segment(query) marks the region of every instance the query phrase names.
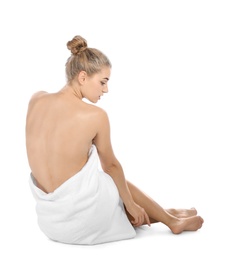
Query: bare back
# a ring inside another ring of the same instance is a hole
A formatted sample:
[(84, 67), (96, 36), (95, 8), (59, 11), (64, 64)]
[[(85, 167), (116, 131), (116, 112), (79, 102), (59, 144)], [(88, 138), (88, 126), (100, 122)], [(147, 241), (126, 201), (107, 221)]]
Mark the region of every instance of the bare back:
[(86, 103), (79, 99), (72, 97), (61, 92), (50, 94), (43, 92), (39, 92), (32, 97), (28, 108), (26, 126), (26, 144), (29, 164), (33, 175), (37, 182), (39, 188), (48, 193), (53, 191), (64, 182), (78, 172), (84, 166), (88, 159), (88, 154), (93, 140), (97, 133), (100, 108)]

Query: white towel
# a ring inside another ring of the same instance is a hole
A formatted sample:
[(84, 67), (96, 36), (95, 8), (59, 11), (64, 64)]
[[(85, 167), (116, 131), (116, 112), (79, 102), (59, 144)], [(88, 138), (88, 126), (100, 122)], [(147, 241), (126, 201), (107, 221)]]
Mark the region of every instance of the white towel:
[(98, 169), (98, 155), (96, 147), (92, 145), (89, 155), (88, 161), (81, 171), (76, 174), (65, 182), (53, 192), (48, 194), (44, 192), (36, 186), (36, 183), (31, 173), (29, 183), (36, 202), (36, 210), (38, 218), (38, 223), (40, 228), (49, 239), (64, 243), (89, 245), (110, 242), (120, 240), (133, 238), (136, 234), (135, 230), (127, 218), (124, 207), (116, 186), (114, 182), (110, 176), (104, 172)]

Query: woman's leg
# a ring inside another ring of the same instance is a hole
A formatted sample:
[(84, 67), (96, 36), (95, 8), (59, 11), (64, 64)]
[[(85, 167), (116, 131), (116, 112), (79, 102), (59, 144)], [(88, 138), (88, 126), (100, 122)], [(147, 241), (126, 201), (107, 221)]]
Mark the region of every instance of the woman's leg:
[[(184, 231), (195, 231), (202, 227), (203, 221), (201, 217), (196, 215), (197, 211), (193, 208), (188, 210), (182, 209), (179, 210), (175, 209), (169, 209), (165, 210), (157, 203), (151, 198), (139, 189), (134, 185), (128, 181), (127, 182), (128, 186), (135, 202), (143, 208), (149, 216), (151, 223), (161, 222), (170, 228), (173, 233), (178, 234)], [(133, 220), (132, 219), (128, 213), (129, 220)]]

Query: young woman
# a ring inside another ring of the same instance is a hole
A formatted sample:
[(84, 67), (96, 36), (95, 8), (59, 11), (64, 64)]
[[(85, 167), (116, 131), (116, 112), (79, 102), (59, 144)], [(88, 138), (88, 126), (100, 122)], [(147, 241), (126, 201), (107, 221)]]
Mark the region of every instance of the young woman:
[[(92, 48), (88, 48), (86, 40), (80, 36), (76, 36), (66, 44), (71, 53), (66, 64), (67, 84), (56, 93), (49, 93), (42, 91), (34, 94), (29, 103), (26, 124), (26, 143), (28, 159), (31, 170), (31, 174), (29, 180), (30, 186), (37, 203), (36, 209), (40, 228), (50, 239), (64, 243), (77, 244), (95, 244), (132, 238), (136, 235), (135, 227), (156, 222), (163, 222), (175, 235), (185, 231), (195, 231), (202, 227), (203, 219), (197, 213), (196, 209), (164, 209), (151, 198), (126, 179), (121, 165), (115, 155), (111, 144), (110, 133), (110, 126), (107, 113), (101, 108), (82, 100), (86, 99), (95, 104), (108, 90), (108, 83), (111, 72), (111, 64), (107, 57), (99, 50)], [(103, 171), (98, 170), (99, 160)]]

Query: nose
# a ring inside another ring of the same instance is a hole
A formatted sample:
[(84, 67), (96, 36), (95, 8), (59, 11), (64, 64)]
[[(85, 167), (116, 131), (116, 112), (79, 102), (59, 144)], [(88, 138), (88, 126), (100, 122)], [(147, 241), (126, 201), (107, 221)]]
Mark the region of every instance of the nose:
[(108, 86), (107, 85), (103, 88), (102, 92), (104, 93), (108, 93)]

